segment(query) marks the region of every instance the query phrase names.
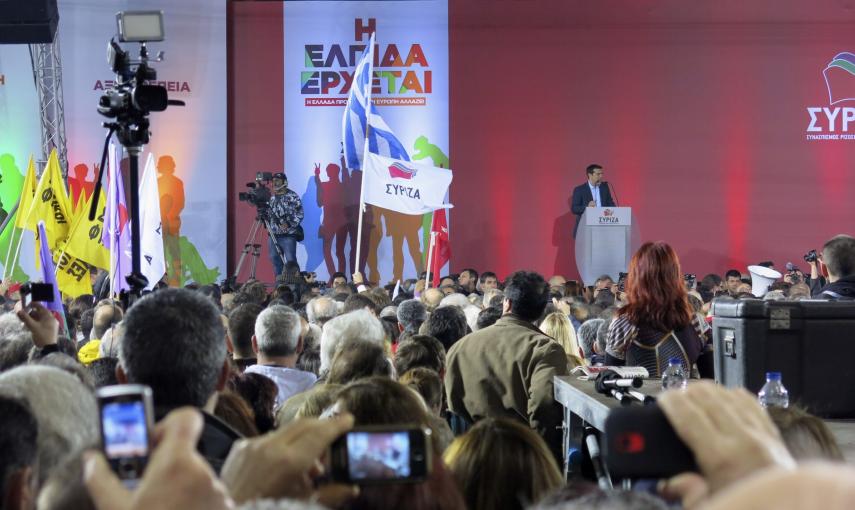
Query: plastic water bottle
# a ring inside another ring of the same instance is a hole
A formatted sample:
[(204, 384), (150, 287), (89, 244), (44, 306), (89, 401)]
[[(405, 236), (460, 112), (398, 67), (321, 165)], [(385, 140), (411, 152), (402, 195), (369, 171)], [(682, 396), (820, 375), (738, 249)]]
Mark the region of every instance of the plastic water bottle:
[(759, 392), (758, 397), (759, 403), (764, 407), (776, 407), (787, 408), (789, 403), (788, 392), (781, 382), (781, 372), (766, 372), (766, 382)]
[(687, 376), (683, 369), (681, 358), (674, 357), (669, 359), (668, 365), (669, 365), (662, 375), (662, 384), (663, 390), (676, 389), (685, 389), (688, 382)]

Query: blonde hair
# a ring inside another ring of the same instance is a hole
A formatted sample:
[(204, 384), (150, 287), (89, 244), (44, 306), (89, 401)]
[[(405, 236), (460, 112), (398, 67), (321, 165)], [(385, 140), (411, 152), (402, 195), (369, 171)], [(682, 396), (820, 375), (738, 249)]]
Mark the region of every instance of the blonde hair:
[(575, 329), (567, 316), (560, 312), (553, 312), (544, 319), (540, 327), (541, 331), (552, 338), (561, 345), (565, 352), (571, 369), (577, 366), (582, 366), (586, 364), (584, 360), (580, 355), (581, 350), (578, 342)]
[(529, 427), (508, 419), (498, 418), (485, 418), (476, 423), (467, 433), (456, 438), (444, 453), (443, 460), (454, 476), (469, 508), (474, 509), (522, 509), (537, 502), (546, 495), (561, 486), (563, 482), (561, 473), (552, 454), (541, 437)]

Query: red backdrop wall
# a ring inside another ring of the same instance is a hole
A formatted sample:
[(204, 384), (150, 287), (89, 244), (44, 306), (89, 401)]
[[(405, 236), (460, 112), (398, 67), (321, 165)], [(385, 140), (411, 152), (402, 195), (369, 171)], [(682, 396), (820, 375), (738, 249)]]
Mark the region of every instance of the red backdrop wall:
[[(855, 140), (805, 141), (809, 106), (829, 106), (822, 70), (841, 51), (855, 51), (855, 15), (843, 6), (787, 2), (719, 2), (688, 6), (683, 2), (634, 2), (628, 11), (625, 2), (478, 2), (450, 0), (451, 106), (450, 116), (452, 183), (452, 270), (468, 266), (504, 274), (523, 267), (546, 273), (576, 274), (572, 251), (573, 218), (567, 205), (573, 186), (584, 182), (584, 167), (593, 162), (602, 164), (621, 204), (631, 206), (644, 240), (666, 240), (676, 247), (686, 271), (702, 274), (770, 259), (781, 267), (786, 261), (800, 262), (802, 254), (834, 234), (852, 231), (855, 207), (847, 191), (852, 188)], [(282, 166), (282, 5), (276, 2), (237, 2), (230, 4), (230, 158), (232, 182), (238, 188), (257, 171)], [(240, 249), (251, 217), (245, 204), (233, 204), (232, 266)]]

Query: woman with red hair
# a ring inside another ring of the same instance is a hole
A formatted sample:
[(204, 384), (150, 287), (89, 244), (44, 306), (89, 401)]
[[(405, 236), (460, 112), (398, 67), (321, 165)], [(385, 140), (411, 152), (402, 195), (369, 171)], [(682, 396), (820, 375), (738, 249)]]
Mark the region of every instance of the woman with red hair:
[(678, 257), (672, 248), (664, 242), (647, 242), (632, 257), (626, 281), (627, 304), (621, 308), (610, 326), (606, 344), (607, 365), (645, 366), (651, 377), (660, 377), (668, 365), (669, 358), (679, 357), (687, 374), (703, 352), (706, 344), (703, 327), (689, 302)]

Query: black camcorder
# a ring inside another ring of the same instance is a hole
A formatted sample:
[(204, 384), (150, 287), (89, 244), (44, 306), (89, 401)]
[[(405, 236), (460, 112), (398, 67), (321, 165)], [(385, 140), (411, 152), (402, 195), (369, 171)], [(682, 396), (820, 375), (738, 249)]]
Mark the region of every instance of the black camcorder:
[(818, 258), (817, 250), (813, 249), (808, 252), (808, 253), (804, 255), (804, 260), (809, 263), (816, 262)]
[(249, 191), (238, 194), (239, 200), (250, 204), (261, 210), (268, 207), (272, 194), (267, 184), (272, 181), (273, 176), (273, 172), (258, 172), (254, 182), (245, 183)]

